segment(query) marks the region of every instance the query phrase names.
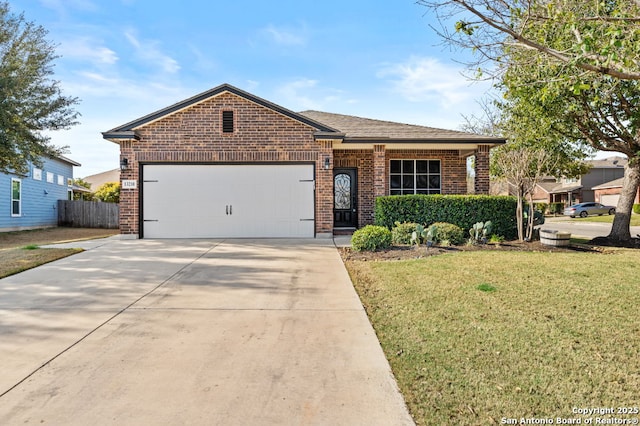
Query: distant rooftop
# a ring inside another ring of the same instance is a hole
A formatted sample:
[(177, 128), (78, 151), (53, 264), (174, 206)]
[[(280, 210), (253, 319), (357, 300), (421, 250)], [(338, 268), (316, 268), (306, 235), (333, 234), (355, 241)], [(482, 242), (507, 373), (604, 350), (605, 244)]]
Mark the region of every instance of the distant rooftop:
[(628, 164), (628, 159), (624, 157), (618, 156), (613, 156), (607, 158), (587, 161), (587, 163), (591, 165), (595, 168), (623, 168)]

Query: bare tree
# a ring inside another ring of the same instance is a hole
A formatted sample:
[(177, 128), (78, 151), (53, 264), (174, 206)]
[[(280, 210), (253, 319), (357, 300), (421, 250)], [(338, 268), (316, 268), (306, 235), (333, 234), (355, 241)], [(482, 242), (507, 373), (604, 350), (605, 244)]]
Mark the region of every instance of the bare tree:
[[(551, 154), (545, 151), (522, 146), (516, 147), (507, 145), (494, 152), (494, 162), (497, 173), (515, 188), (517, 200), (516, 215), (519, 241), (531, 240), (533, 236), (534, 222), (534, 207), (533, 196), (536, 186), (548, 170), (555, 168), (555, 160)], [(524, 223), (524, 206), (525, 200), (528, 204), (527, 223)]]

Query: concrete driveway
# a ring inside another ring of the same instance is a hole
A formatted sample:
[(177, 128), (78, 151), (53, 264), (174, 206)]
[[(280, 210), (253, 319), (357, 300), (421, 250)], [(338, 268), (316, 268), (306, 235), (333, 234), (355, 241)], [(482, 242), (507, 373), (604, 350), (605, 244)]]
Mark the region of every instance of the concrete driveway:
[(399, 425), (412, 423), (375, 335), (331, 240), (108, 240), (78, 255), (0, 280), (0, 424), (100, 425), (104, 424), (309, 425)]

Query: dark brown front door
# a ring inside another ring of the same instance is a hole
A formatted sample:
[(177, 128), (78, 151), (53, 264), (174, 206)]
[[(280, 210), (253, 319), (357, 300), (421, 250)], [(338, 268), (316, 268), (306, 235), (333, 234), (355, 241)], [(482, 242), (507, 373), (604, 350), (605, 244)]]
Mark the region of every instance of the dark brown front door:
[(357, 227), (357, 169), (348, 168), (350, 169), (342, 168), (338, 169), (334, 169), (334, 227)]

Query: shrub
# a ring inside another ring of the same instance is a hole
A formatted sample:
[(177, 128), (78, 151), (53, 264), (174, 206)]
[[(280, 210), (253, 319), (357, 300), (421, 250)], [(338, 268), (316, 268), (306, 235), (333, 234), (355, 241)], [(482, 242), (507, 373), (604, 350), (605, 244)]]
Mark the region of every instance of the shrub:
[(470, 229), (475, 223), (490, 220), (493, 224), (493, 232), (503, 236), (507, 239), (512, 239), (517, 236), (516, 221), (516, 197), (507, 196), (468, 195), (405, 195), (401, 196), (383, 196), (375, 199), (375, 224), (391, 229), (395, 222), (410, 222), (426, 224), (431, 224), (437, 222), (446, 222), (454, 224), (465, 230)]
[(634, 204), (633, 207), (633, 212), (637, 214), (640, 214), (640, 204)]
[(436, 241), (441, 242), (447, 240), (449, 244), (458, 245), (464, 243), (464, 231), (457, 225), (445, 222), (436, 222), (430, 226), (435, 226), (437, 230), (436, 233)]
[(417, 223), (407, 222), (401, 223), (396, 221), (394, 226), (391, 231), (392, 235), (392, 244), (411, 244), (411, 238), (412, 234), (416, 229)]
[(540, 212), (544, 215), (546, 213), (549, 206), (547, 203), (534, 203), (534, 208), (535, 210)]
[(551, 214), (562, 214), (564, 209), (564, 203), (560, 202), (553, 202), (555, 203), (550, 203), (548, 207), (548, 212)]
[(392, 244), (392, 233), (385, 227), (372, 225), (368, 225), (354, 232), (351, 241), (352, 248), (356, 251), (374, 251), (387, 248)]

